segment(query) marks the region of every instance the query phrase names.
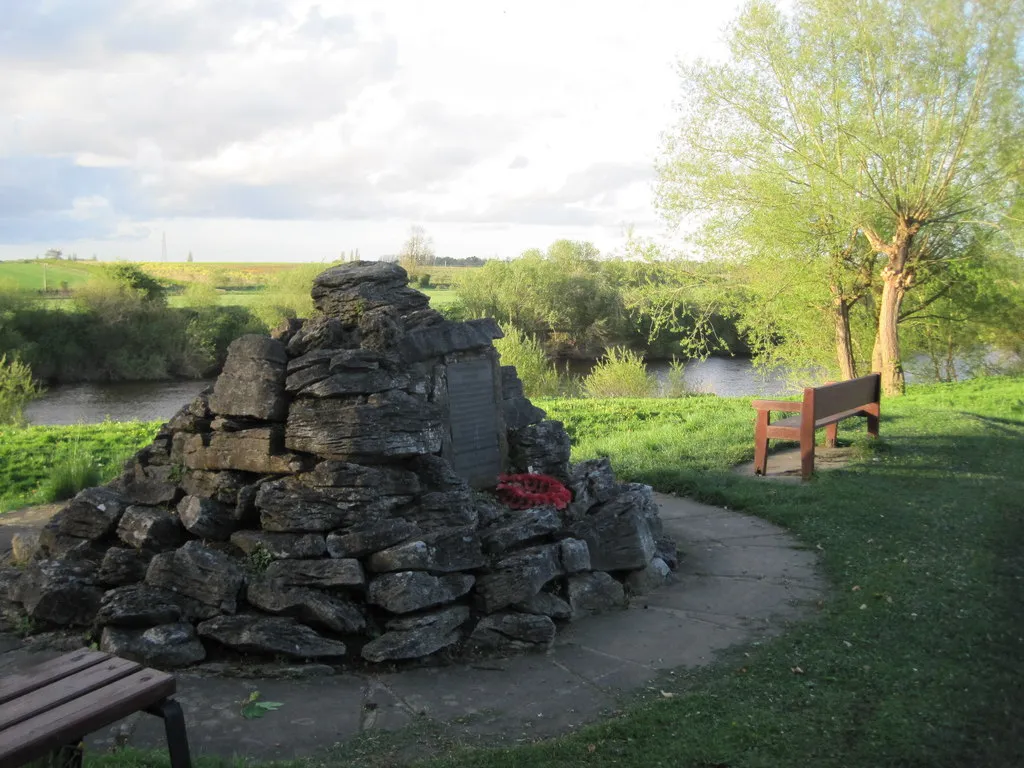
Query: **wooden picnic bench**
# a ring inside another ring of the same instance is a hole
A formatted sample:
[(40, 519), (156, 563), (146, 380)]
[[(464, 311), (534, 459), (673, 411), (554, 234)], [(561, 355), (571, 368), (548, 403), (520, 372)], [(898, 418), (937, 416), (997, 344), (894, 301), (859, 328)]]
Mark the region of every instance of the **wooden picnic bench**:
[(172, 768), (189, 768), (191, 762), (183, 714), (180, 705), (171, 698), (177, 688), (174, 676), (103, 652), (83, 650), (65, 655), (0, 680), (0, 768), (14, 768), (49, 755), (59, 755), (60, 759), (80, 766), (82, 754), (79, 744), (86, 735), (139, 711), (145, 711), (163, 718)]
[[(752, 405), (757, 411), (755, 430), (755, 453), (754, 468), (756, 474), (765, 475), (767, 468), (768, 439), (798, 440), (800, 444), (802, 479), (809, 479), (814, 469), (815, 431), (823, 426), (826, 430), (826, 447), (835, 447), (838, 423), (847, 418), (858, 416), (867, 416), (867, 433), (876, 438), (879, 433), (880, 399), (880, 374), (874, 373), (867, 376), (814, 388), (804, 388), (803, 401), (753, 400)], [(793, 412), (798, 414), (772, 422), (770, 416), (772, 411)]]

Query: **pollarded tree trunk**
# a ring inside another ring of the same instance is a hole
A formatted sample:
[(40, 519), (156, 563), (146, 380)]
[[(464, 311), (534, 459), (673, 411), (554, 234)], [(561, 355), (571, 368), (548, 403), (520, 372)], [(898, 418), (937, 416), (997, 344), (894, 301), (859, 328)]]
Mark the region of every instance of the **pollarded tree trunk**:
[(908, 282), (906, 273), (894, 270), (889, 265), (882, 270), (883, 288), (880, 304), (879, 323), (873, 360), (877, 360), (876, 371), (880, 373), (882, 391), (887, 395), (902, 395), (905, 391), (905, 381), (900, 352), (898, 329), (899, 317)]
[(843, 380), (848, 380), (856, 377), (856, 365), (853, 353), (849, 321), (849, 304), (841, 298), (836, 298), (834, 305), (834, 315), (837, 358), (841, 374)]

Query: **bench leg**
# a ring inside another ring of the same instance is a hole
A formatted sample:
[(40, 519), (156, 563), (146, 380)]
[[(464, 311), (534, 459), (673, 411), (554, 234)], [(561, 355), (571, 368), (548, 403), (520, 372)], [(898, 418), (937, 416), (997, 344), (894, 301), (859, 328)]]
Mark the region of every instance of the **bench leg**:
[(802, 478), (805, 482), (810, 479), (814, 471), (814, 458), (815, 446), (812, 432), (811, 440), (801, 440), (800, 448), (801, 452), (801, 472)]
[(162, 718), (164, 722), (170, 760), (171, 768), (191, 768), (191, 758), (183, 712), (179, 703), (172, 699), (166, 699), (148, 710), (149, 712)]
[(765, 475), (767, 462), (767, 447), (768, 441), (767, 434), (769, 414), (767, 411), (758, 411), (755, 427), (755, 446), (754, 469), (755, 475)]
[(876, 438), (879, 436), (879, 417), (874, 415), (867, 415), (867, 431), (870, 436)]
[(826, 426), (826, 435), (825, 446), (829, 448), (835, 448), (836, 446), (838, 423), (834, 423)]

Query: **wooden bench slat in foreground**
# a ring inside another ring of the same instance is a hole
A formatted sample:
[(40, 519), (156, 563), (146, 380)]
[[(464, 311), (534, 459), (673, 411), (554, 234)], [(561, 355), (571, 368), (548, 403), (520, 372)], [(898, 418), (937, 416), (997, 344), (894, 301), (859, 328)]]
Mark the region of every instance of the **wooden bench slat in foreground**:
[[(880, 375), (876, 374), (814, 388), (805, 388), (802, 401), (753, 400), (752, 405), (757, 411), (755, 430), (755, 474), (764, 475), (767, 470), (767, 448), (769, 439), (799, 440), (801, 453), (801, 475), (804, 480), (809, 479), (814, 469), (815, 430), (824, 427), (826, 431), (826, 446), (835, 447), (838, 422), (856, 416), (867, 416), (867, 433), (876, 438), (879, 433), (880, 401)], [(772, 422), (770, 417), (771, 411), (794, 412), (798, 414)]]
[[(164, 718), (172, 768), (188, 768), (191, 764), (183, 714), (179, 705), (171, 697), (177, 688), (174, 676), (105, 653), (82, 651), (63, 656), (0, 682), (0, 768), (13, 768), (77, 744), (86, 735), (139, 711), (145, 711)], [(81, 752), (76, 749), (72, 755), (80, 765)]]

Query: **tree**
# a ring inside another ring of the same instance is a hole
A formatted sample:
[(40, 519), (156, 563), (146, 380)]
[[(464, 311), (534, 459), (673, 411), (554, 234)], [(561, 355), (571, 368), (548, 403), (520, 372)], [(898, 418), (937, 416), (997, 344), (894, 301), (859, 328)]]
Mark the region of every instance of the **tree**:
[(433, 264), (435, 257), (432, 240), (426, 233), (425, 229), (419, 225), (412, 225), (409, 231), (409, 236), (402, 248), (399, 255), (399, 263), (411, 274), (415, 273), (419, 267)]
[(877, 336), (872, 358), (888, 394), (903, 391), (898, 329), (902, 301), (910, 287), (936, 277), (958, 254), (951, 246), (951, 228), (969, 221), (994, 222), (1013, 196), (1020, 174), (1021, 102), (1017, 53), (1023, 3), (1019, 0), (798, 0), (788, 17), (763, 0), (752, 0), (729, 30), (729, 60), (719, 64), (700, 62), (679, 68), (688, 105), (678, 125), (666, 135), (664, 158), (659, 165), (658, 204), (672, 223), (699, 216), (699, 240), (713, 252), (771, 259), (797, 259), (815, 267), (825, 284), (815, 302), (835, 326), (836, 358), (844, 377), (856, 373), (849, 315), (877, 297)]

